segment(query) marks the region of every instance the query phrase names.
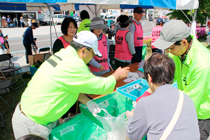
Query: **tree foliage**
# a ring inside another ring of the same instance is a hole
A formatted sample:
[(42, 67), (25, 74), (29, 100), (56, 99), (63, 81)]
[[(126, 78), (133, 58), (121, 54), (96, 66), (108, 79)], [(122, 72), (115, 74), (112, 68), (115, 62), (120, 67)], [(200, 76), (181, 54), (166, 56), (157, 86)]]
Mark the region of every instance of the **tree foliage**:
[[(210, 0), (199, 0), (199, 8), (197, 9), (196, 22), (198, 23), (205, 24), (207, 17), (210, 17)], [(167, 14), (167, 16), (170, 16), (170, 19), (177, 19), (182, 20), (186, 23), (189, 23), (189, 21), (186, 17), (182, 12), (181, 10), (171, 10), (171, 13)], [(183, 10), (183, 11), (192, 22), (192, 18), (190, 10)], [(194, 15), (194, 11), (196, 10), (192, 10), (192, 14)]]

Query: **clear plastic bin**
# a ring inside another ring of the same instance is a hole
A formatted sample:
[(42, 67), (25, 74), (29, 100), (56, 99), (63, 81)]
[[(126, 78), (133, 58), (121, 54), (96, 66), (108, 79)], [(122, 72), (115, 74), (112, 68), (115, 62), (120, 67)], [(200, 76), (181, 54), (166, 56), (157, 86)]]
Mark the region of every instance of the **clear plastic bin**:
[[(133, 103), (133, 101), (120, 94), (116, 92), (112, 93), (114, 94), (110, 94), (97, 99), (92, 100), (98, 104), (99, 104), (99, 107), (104, 109), (108, 111), (108, 113), (114, 117), (120, 116), (119, 115), (124, 113), (128, 110), (132, 110), (133, 108), (132, 101)], [(102, 123), (93, 116), (93, 115), (84, 104), (80, 104), (80, 109), (82, 113), (83, 114), (92, 120), (98, 125), (103, 128), (103, 127)], [(103, 112), (102, 110), (98, 115), (103, 117), (105, 114), (104, 110)], [(125, 117), (125, 113), (124, 116), (125, 120), (126, 119)]]
[(115, 93), (108, 95), (102, 97), (94, 100), (99, 106), (102, 109), (101, 112), (94, 116), (93, 115), (84, 104), (80, 104), (80, 109), (83, 114), (92, 120), (99, 126), (105, 130), (107, 134), (107, 140), (125, 140), (127, 135), (126, 125), (127, 123), (127, 119), (125, 113), (128, 110), (132, 110), (133, 108), (132, 101), (133, 103), (133, 101), (120, 94), (115, 92)]

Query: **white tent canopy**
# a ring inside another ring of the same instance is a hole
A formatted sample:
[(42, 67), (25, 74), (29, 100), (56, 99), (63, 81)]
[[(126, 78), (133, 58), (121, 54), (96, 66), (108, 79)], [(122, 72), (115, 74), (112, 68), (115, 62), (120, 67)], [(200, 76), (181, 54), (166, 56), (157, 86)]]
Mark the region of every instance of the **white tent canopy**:
[[(57, 10), (65, 11), (68, 10), (77, 10), (78, 5), (84, 4), (86, 5), (91, 4), (95, 5), (95, 11), (94, 9), (95, 16), (100, 9), (132, 9), (137, 6), (141, 6), (143, 8), (152, 8), (156, 7), (163, 8), (174, 9), (181, 10), (198, 9), (198, 4), (199, 6), (198, 0), (102, 0), (82, 0), (78, 1), (74, 0), (0, 0), (0, 10), (12, 10), (31, 11), (38, 10), (46, 8), (50, 9), (50, 7), (52, 7)], [(195, 20), (196, 10), (195, 10), (192, 23), (191, 34), (195, 35), (196, 24)], [(52, 43), (51, 41), (51, 45), (52, 47)]]
[(101, 9), (119, 9), (117, 8), (124, 9), (130, 9), (136, 6), (140, 6), (143, 8), (150, 8), (155, 7), (173, 9), (183, 10), (186, 9), (197, 9), (198, 7), (198, 0), (149, 0), (100, 0), (81, 0), (79, 1), (73, 0), (27, 0), (0, 0), (0, 10), (5, 9), (7, 9), (13, 7), (13, 9), (20, 7), (22, 8), (20, 9), (31, 10), (36, 10), (40, 8), (40, 7), (44, 8), (43, 7), (47, 8), (47, 5), (54, 7), (55, 9), (66, 10), (78, 10), (76, 7), (80, 4), (88, 4), (101, 5)]

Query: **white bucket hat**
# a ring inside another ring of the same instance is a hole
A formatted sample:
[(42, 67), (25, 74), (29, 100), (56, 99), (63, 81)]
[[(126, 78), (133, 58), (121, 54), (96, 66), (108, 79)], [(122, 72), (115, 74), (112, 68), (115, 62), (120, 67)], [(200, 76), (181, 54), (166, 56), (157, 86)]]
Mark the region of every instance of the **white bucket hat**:
[(99, 57), (102, 57), (102, 54), (99, 52), (98, 47), (98, 40), (95, 34), (89, 31), (82, 31), (75, 35), (74, 39), (73, 37), (73, 41), (75, 41), (75, 42), (85, 46), (93, 49), (94, 53)]

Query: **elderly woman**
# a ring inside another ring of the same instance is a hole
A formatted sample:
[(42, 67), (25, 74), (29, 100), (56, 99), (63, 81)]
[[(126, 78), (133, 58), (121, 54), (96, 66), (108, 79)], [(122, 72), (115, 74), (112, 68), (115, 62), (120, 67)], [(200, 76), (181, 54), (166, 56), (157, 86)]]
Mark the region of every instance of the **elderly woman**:
[(96, 17), (92, 19), (90, 28), (91, 32), (92, 32), (97, 36), (98, 42), (98, 48), (100, 52), (101, 54), (102, 52), (102, 57), (100, 58), (96, 56), (88, 63), (90, 64), (89, 66), (92, 72), (97, 76), (104, 74), (113, 70), (110, 63), (109, 56), (109, 43), (108, 39), (105, 34), (102, 33), (103, 29), (107, 28), (107, 27), (104, 23), (102, 18), (98, 17)]
[(65, 48), (70, 45), (70, 44), (73, 39), (73, 38), (77, 31), (77, 25), (76, 21), (72, 18), (65, 18), (62, 23), (61, 26), (61, 30), (63, 34), (62, 36), (61, 36), (57, 39), (56, 40), (53, 45), (53, 53), (55, 53), (59, 51), (60, 49)]
[[(185, 140), (199, 140), (199, 130), (197, 116), (194, 104), (191, 98), (187, 95), (175, 88), (171, 84), (174, 79), (175, 65), (172, 59), (164, 55), (157, 53), (153, 53), (151, 57), (145, 62), (143, 67), (144, 71), (144, 75), (150, 87), (148, 91), (151, 92), (152, 95), (143, 98), (139, 100), (134, 110), (125, 112), (128, 119), (127, 129), (127, 133), (128, 137), (132, 140), (136, 139), (141, 140), (146, 134), (148, 139), (149, 140), (156, 140), (158, 139), (163, 140), (167, 139), (172, 140), (176, 140), (180, 139)], [(168, 127), (170, 122), (175, 125), (169, 125), (172, 127)], [(174, 114), (177, 114), (176, 118)]]

